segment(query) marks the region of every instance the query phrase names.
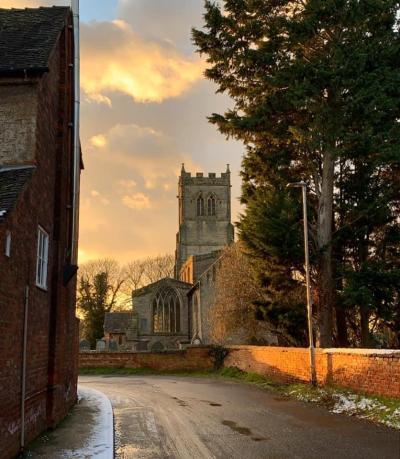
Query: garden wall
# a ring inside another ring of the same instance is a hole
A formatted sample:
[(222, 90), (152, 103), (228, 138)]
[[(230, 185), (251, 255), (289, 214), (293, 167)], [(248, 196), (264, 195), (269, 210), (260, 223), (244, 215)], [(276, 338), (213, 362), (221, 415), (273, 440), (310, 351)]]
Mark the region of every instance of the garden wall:
[(185, 350), (177, 350), (158, 352), (108, 352), (86, 351), (81, 351), (79, 355), (79, 367), (98, 367), (121, 368), (146, 368), (158, 371), (179, 370), (211, 370), (213, 367), (213, 363), (208, 354), (210, 350), (206, 347), (190, 347)]
[[(392, 350), (345, 349), (316, 349), (316, 369), (318, 384), (331, 384), (367, 393), (386, 396), (400, 397), (400, 351)], [(237, 367), (244, 371), (258, 373), (272, 380), (285, 383), (292, 382), (306, 382), (310, 380), (309, 361), (309, 350), (304, 348), (289, 348), (254, 346), (230, 346), (228, 356), (225, 361), (225, 367)]]

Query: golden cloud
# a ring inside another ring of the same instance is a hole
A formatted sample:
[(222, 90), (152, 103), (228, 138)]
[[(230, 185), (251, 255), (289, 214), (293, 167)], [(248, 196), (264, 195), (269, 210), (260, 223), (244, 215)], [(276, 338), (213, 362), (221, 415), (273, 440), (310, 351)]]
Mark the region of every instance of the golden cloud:
[(141, 210), (148, 209), (151, 207), (150, 200), (149, 196), (148, 196), (143, 193), (135, 193), (137, 194), (130, 195), (126, 195), (122, 197), (122, 203), (127, 207), (134, 210)]
[(82, 42), (81, 81), (82, 87), (88, 97), (97, 102), (105, 102), (110, 106), (110, 99), (106, 94), (112, 92), (120, 92), (130, 96), (137, 102), (161, 102), (166, 99), (179, 96), (188, 90), (194, 83), (202, 78), (205, 65), (202, 60), (195, 58), (188, 58), (181, 54), (172, 46), (162, 42), (146, 41), (136, 34), (129, 24), (121, 20), (109, 22), (82, 24)]
[(107, 141), (105, 137), (105, 136), (100, 134), (100, 135), (93, 136), (90, 141), (91, 145), (95, 147), (101, 148), (106, 146)]

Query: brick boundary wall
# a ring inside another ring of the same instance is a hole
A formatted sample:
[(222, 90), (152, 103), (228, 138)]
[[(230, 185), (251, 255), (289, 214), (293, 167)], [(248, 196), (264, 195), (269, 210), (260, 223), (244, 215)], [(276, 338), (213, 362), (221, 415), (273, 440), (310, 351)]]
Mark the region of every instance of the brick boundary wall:
[[(322, 385), (335, 385), (365, 393), (400, 398), (400, 350), (341, 349), (337, 349), (316, 349), (316, 370), (318, 383)], [(225, 367), (236, 367), (244, 371), (258, 373), (272, 380), (285, 383), (294, 382), (308, 382), (310, 378), (309, 363), (309, 350), (305, 348), (290, 348), (255, 346), (229, 346), (229, 354), (225, 361)]]
[(124, 352), (126, 351), (114, 352), (80, 351), (79, 356), (79, 367), (97, 367), (120, 368), (146, 368), (158, 371), (171, 370), (211, 370), (213, 367), (213, 363), (209, 355), (209, 348), (205, 347), (190, 347), (185, 350), (177, 350), (158, 352)]

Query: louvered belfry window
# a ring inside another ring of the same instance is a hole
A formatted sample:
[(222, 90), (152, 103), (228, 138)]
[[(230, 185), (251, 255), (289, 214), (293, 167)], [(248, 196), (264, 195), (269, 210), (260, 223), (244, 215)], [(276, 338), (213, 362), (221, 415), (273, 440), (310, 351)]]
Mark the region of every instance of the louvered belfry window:
[(197, 199), (197, 216), (204, 216), (204, 200), (202, 196), (199, 196)]
[(215, 216), (216, 214), (216, 201), (214, 196), (210, 196), (207, 201), (207, 212), (208, 216)]

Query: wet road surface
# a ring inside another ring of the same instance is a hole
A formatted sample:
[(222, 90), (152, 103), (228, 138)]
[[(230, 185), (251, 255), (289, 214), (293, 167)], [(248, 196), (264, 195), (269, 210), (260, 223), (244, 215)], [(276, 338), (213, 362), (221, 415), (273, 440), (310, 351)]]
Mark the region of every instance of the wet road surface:
[(116, 459), (142, 458), (146, 459), (171, 458), (194, 459), (216, 458), (233, 459), (282, 459), (286, 458), (323, 459), (337, 458), (344, 459), (400, 459), (400, 432), (357, 419), (329, 413), (326, 409), (309, 404), (285, 399), (257, 388), (234, 382), (202, 378), (161, 376), (81, 376), (78, 382), (104, 392), (110, 399), (114, 408), (116, 449)]

